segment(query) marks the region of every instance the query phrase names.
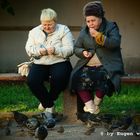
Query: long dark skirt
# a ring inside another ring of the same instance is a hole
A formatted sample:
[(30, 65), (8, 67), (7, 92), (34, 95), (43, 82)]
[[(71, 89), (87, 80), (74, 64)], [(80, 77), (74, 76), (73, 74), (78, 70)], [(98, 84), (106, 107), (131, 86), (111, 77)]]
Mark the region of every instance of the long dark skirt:
[(108, 73), (103, 67), (104, 66), (96, 67), (92, 67), (86, 66), (82, 68), (74, 74), (72, 81), (72, 90), (76, 92), (76, 91), (83, 90), (96, 91), (98, 89), (105, 93), (106, 95), (111, 96), (112, 96), (112, 95), (114, 91), (114, 86), (109, 78)]

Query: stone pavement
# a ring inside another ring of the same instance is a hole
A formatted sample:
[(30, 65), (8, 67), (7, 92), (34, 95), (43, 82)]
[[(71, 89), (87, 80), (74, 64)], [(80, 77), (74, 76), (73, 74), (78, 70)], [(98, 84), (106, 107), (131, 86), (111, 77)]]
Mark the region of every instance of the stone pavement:
[[(118, 132), (120, 131), (112, 132), (108, 132), (108, 130), (103, 126), (94, 126), (94, 128), (89, 131), (88, 125), (86, 125), (80, 121), (78, 120), (76, 120), (72, 122), (67, 121), (67, 119), (60, 122), (57, 122), (56, 126), (52, 129), (48, 129), (48, 135), (45, 140), (120, 140), (139, 140), (140, 138), (140, 133), (139, 136), (135, 136), (133, 132), (130, 131), (126, 132)], [(21, 128), (17, 127), (17, 124), (13, 118), (10, 118), (8, 117), (12, 115), (6, 114), (2, 116), (2, 114), (0, 114), (0, 140), (39, 140), (35, 137), (34, 133), (35, 135), (34, 131), (32, 131), (26, 128)], [(7, 119), (11, 121), (9, 128), (10, 128), (10, 135), (6, 135), (6, 131)], [(64, 132), (62, 133), (58, 132), (61, 126), (62, 127), (64, 128)], [(1, 119), (4, 118), (6, 119)]]
[[(46, 139), (44, 140), (119, 140), (117, 139), (126, 140), (139, 140), (140, 138), (140, 136), (133, 136), (135, 135), (131, 132), (119, 132), (109, 133), (105, 128), (101, 127), (95, 127), (95, 130), (91, 131), (91, 132), (88, 136), (86, 133), (88, 129), (87, 126), (82, 123), (77, 121), (75, 124), (67, 124), (63, 122), (64, 123), (57, 123), (57, 125), (52, 129), (48, 129), (48, 135)], [(32, 132), (25, 128), (18, 128), (16, 123), (15, 123), (13, 119), (12, 125), (9, 127), (11, 131), (10, 135), (7, 136), (5, 133), (5, 128), (3, 123), (3, 128), (1, 122), (0, 135), (0, 140), (37, 140), (37, 138), (35, 138), (33, 130)], [(58, 132), (58, 130), (60, 127), (61, 125), (64, 129), (64, 132), (62, 133)]]

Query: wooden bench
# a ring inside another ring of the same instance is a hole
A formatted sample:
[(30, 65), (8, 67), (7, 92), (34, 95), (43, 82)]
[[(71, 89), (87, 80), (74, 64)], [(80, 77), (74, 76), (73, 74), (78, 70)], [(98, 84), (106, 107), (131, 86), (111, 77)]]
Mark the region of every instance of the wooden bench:
[(23, 82), (26, 81), (26, 77), (19, 75), (21, 74), (15, 73), (1, 73), (0, 76), (0, 82), (5, 82), (6, 80), (6, 82), (8, 81), (19, 82), (17, 81), (21, 82), (19, 81)]
[[(26, 77), (24, 76), (19, 75), (21, 74), (15, 73), (0, 73), (0, 82), (10, 81), (13, 82), (11, 81), (16, 82), (22, 82), (26, 81)], [(131, 84), (129, 83), (134, 84), (132, 83), (136, 84), (136, 83), (140, 84), (140, 75), (134, 75), (136, 74), (132, 75), (127, 75), (122, 77), (122, 83), (124, 83)]]
[[(71, 96), (68, 90), (65, 90), (64, 93), (64, 107), (63, 112), (66, 116), (70, 116), (68, 117), (66, 122), (69, 123), (73, 123), (77, 122), (78, 117), (76, 115), (77, 112), (82, 112), (81, 107), (82, 109), (81, 105), (82, 107), (82, 103), (76, 96), (76, 95)], [(26, 77), (19, 75), (21, 74), (13, 73), (1, 73), (0, 76), (0, 82), (26, 82)], [(123, 76), (122, 79), (122, 83), (131, 84), (140, 84), (140, 76), (138, 75), (130, 75), (126, 76)]]
[(121, 77), (122, 83), (131, 84), (140, 84), (140, 74), (131, 74), (133, 75), (129, 75), (123, 76), (122, 79)]

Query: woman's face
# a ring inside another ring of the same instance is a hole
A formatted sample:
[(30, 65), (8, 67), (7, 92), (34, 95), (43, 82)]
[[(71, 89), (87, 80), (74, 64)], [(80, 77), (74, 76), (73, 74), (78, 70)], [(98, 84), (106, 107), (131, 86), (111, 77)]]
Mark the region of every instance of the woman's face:
[(94, 16), (87, 16), (85, 20), (86, 20), (86, 23), (89, 28), (95, 28), (93, 29), (98, 30), (102, 22), (102, 18), (101, 18)]
[(53, 20), (49, 20), (51, 21), (41, 21), (41, 25), (43, 26), (43, 30), (49, 34), (50, 33), (54, 32), (56, 24), (57, 23)]

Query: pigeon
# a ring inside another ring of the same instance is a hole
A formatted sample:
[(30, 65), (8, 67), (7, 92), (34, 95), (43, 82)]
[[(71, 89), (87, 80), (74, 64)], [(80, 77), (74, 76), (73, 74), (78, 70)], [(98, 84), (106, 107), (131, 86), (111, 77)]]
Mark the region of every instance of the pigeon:
[(112, 114), (104, 114), (100, 117), (101, 119), (101, 121), (108, 124), (112, 122), (111, 121), (113, 120), (114, 115)]
[(59, 133), (63, 133), (64, 131), (64, 127), (62, 126), (60, 126), (57, 131)]
[(128, 116), (124, 116), (123, 118), (122, 116), (121, 123), (122, 124), (119, 129), (120, 130), (125, 130), (131, 125), (132, 121), (132, 117)]
[(48, 131), (46, 126), (44, 125), (40, 125), (40, 126), (36, 128), (35, 133), (35, 137), (39, 139), (40, 140), (44, 140), (48, 135)]
[(83, 122), (87, 122), (89, 118), (90, 114), (89, 112), (81, 113), (77, 112), (79, 113), (76, 113), (78, 119), (79, 119)]
[(94, 131), (95, 133), (95, 129), (92, 125), (92, 127), (88, 128), (86, 132), (83, 134), (87, 135), (91, 135)]
[[(50, 117), (50, 118), (45, 115), (47, 114), (43, 113), (42, 112), (42, 116), (44, 120), (43, 124), (47, 126), (47, 128), (51, 128), (55, 127), (56, 122), (54, 118)], [(48, 113), (49, 113), (49, 112), (48, 111)]]
[(26, 127), (31, 130), (35, 130), (39, 125), (40, 124), (38, 120), (36, 119), (38, 118), (31, 117), (33, 118), (29, 118), (26, 122)]
[(119, 128), (121, 126), (121, 122), (119, 120), (115, 120), (112, 122), (112, 124), (108, 129), (109, 132), (115, 131), (114, 130)]
[(89, 121), (96, 122), (100, 123), (98, 122), (101, 122), (101, 119), (99, 115), (98, 114), (96, 115), (97, 114), (92, 114), (90, 113), (88, 120)]
[(129, 116), (123, 116), (121, 119), (117, 120), (115, 120), (109, 129), (109, 131), (112, 131), (116, 129), (121, 130), (125, 130), (130, 126), (132, 122), (132, 118)]
[(27, 116), (23, 114), (18, 112), (19, 111), (13, 111), (15, 121), (16, 121), (19, 126), (25, 126), (28, 119), (28, 117)]

